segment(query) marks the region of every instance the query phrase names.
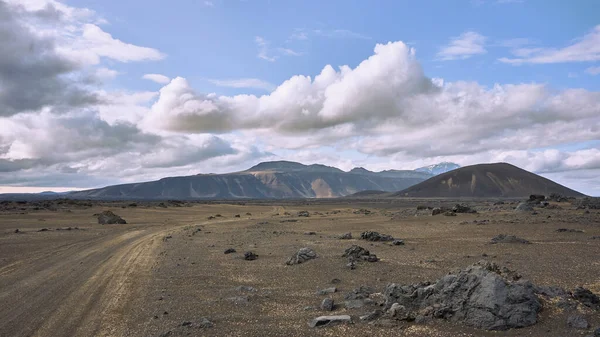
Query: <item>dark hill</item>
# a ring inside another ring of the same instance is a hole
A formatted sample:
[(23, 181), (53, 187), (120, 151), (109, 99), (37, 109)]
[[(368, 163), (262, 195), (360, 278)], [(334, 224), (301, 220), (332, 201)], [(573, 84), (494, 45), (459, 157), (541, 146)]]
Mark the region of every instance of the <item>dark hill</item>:
[(429, 197), (527, 197), (532, 194), (539, 194), (548, 195), (552, 193), (557, 193), (565, 196), (580, 197), (584, 195), (545, 178), (507, 163), (495, 163), (474, 165), (460, 168), (438, 175), (394, 194), (392, 196)]

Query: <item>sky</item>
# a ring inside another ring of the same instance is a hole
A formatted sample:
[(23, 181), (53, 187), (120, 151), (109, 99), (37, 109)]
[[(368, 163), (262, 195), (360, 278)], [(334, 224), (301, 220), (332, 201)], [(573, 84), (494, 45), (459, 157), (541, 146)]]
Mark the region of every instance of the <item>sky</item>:
[(240, 171), (266, 160), (286, 160), (335, 166), (345, 170), (359, 166), (370, 170), (411, 169), (447, 160), (463, 165), (494, 162), (508, 162), (590, 195), (600, 196), (600, 2), (596, 0), (458, 0), (454, 1), (236, 0), (127, 0), (0, 0), (0, 192), (62, 191), (158, 179), (162, 177)]

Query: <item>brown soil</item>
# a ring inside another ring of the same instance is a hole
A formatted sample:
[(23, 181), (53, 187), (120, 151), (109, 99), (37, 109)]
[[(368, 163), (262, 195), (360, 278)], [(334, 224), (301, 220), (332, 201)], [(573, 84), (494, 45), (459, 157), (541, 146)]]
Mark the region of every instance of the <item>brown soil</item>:
[[(539, 215), (512, 212), (517, 203), (494, 206), (491, 201), (468, 201), (481, 213), (431, 216), (425, 211), (416, 211), (416, 205), (454, 204), (450, 200), (422, 200), (262, 202), (239, 204), (194, 204), (189, 207), (157, 207), (153, 204), (138, 203), (137, 207), (120, 208), (128, 203), (96, 203), (91, 207), (65, 206), (56, 210), (22, 208), (0, 212), (0, 336), (158, 336), (172, 330), (170, 335), (213, 336), (539, 336), (587, 335), (592, 331), (573, 330), (566, 325), (567, 313), (546, 302), (535, 326), (506, 332), (487, 332), (439, 320), (423, 325), (404, 323), (391, 327), (373, 325), (360, 322), (361, 309), (343, 309), (343, 295), (361, 285), (369, 285), (380, 291), (390, 282), (408, 284), (428, 280), (433, 281), (449, 272), (484, 259), (512, 269), (538, 285), (556, 285), (571, 289), (582, 285), (600, 294), (600, 239), (590, 239), (600, 235), (600, 210), (591, 210), (589, 214), (561, 202), (562, 209), (536, 209)], [(379, 257), (379, 262), (358, 264), (355, 270), (348, 269), (342, 254), (352, 244), (361, 245)], [(311, 318), (326, 314), (350, 314), (356, 324), (319, 328), (308, 328)], [(338, 305), (332, 313), (304, 309), (309, 306), (317, 308), (323, 298), (315, 291), (335, 285), (339, 291), (332, 296)], [(356, 239), (365, 230), (378, 231), (404, 240), (405, 246), (393, 246), (388, 242), (368, 242)], [(313, 248), (320, 257), (298, 265), (286, 266), (285, 261), (301, 247)], [(127, 220), (126, 225), (99, 225), (93, 214), (109, 209)], [(504, 232), (529, 240), (532, 244), (488, 244), (491, 238)], [(205, 316), (215, 324), (213, 328), (181, 327), (183, 321), (198, 322)], [(583, 310), (583, 314), (595, 329), (600, 326), (600, 314)], [(252, 251), (260, 256), (256, 261), (244, 261), (244, 251)], [(339, 240), (335, 236), (351, 231), (355, 240)], [(238, 286), (256, 287), (256, 292), (239, 292)], [(581, 229), (585, 232), (555, 232), (559, 228)], [(311, 217), (298, 217), (297, 212), (308, 210)], [(369, 209), (371, 214), (354, 214), (357, 209)], [(247, 296), (248, 302), (231, 300), (236, 297)], [(235, 248), (237, 253), (223, 254), (226, 248)], [(342, 283), (331, 285), (333, 278), (340, 279)], [(313, 230), (317, 235), (305, 235)]]

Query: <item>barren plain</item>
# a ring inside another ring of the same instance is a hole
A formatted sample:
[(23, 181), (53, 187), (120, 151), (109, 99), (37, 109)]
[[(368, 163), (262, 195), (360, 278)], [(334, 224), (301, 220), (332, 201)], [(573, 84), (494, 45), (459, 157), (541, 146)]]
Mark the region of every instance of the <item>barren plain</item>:
[[(4, 202), (0, 215), (0, 336), (587, 336), (600, 326), (598, 311), (580, 304), (569, 308), (554, 305), (552, 299), (540, 298), (542, 305), (536, 325), (503, 331), (487, 331), (442, 318), (436, 318), (417, 323), (411, 320), (361, 320), (373, 307), (347, 308), (344, 296), (362, 286), (371, 287), (375, 293), (383, 292), (389, 283), (407, 284), (436, 280), (451, 272), (485, 260), (517, 272), (537, 286), (558, 286), (570, 291), (580, 286), (600, 295), (600, 210), (578, 209), (568, 202), (552, 203), (555, 207), (536, 208), (534, 212), (515, 212), (518, 200), (389, 199), (373, 200), (324, 200), (186, 203), (49, 201), (24, 203)], [(359, 245), (379, 257), (377, 262), (359, 261), (352, 270), (342, 255), (351, 245)], [(352, 323), (313, 328), (308, 325), (314, 318), (323, 315), (350, 315)], [(433, 216), (426, 207), (452, 206), (457, 203), (470, 206), (478, 212)], [(403, 240), (403, 245), (359, 239), (363, 231), (376, 231)], [(317, 258), (295, 265), (286, 265), (286, 260), (304, 246), (315, 251)], [(124, 218), (128, 224), (100, 225), (94, 215), (109, 209)], [(527, 239), (531, 244), (507, 243), (491, 244), (490, 240), (501, 233)], [(571, 315), (583, 317), (589, 324), (588, 328), (577, 329), (566, 323)], [(326, 296), (334, 299), (333, 311), (324, 311), (319, 307)], [(259, 256), (254, 260), (244, 260), (244, 252), (252, 252)], [(333, 293), (319, 295), (318, 290), (336, 287)], [(353, 238), (341, 240), (338, 236), (351, 231)], [(236, 252), (224, 254), (231, 247)], [(298, 216), (305, 210), (309, 216)]]

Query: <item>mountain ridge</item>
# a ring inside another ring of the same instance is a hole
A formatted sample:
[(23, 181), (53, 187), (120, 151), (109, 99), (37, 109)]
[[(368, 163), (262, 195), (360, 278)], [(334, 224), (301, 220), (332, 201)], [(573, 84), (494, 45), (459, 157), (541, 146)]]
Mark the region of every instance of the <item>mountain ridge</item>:
[(431, 176), (420, 172), (395, 170), (374, 172), (363, 169), (356, 169), (346, 172), (334, 167), (318, 164), (307, 165), (289, 161), (273, 161), (260, 163), (244, 171), (221, 174), (200, 174), (191, 176), (167, 177), (154, 181), (107, 186), (102, 188), (72, 192), (68, 196), (78, 198), (113, 199), (263, 199), (310, 198), (331, 198), (340, 197), (366, 190), (383, 190), (392, 192), (400, 190), (425, 180)]

